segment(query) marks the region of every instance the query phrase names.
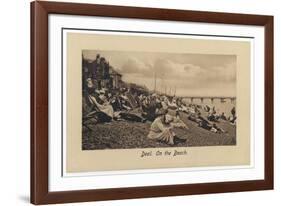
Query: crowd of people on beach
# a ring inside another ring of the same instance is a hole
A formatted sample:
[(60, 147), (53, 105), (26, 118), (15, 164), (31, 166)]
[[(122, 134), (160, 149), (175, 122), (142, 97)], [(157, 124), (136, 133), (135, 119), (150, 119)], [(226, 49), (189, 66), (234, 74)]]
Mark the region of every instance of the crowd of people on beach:
[[(184, 102), (182, 98), (168, 96), (155, 93), (145, 94), (130, 88), (121, 88), (117, 90), (111, 91), (105, 88), (93, 90), (89, 84), (91, 93), (87, 92), (87, 95), (84, 95), (84, 107), (83, 111), (84, 113), (83, 118), (85, 122), (90, 119), (95, 124), (116, 121), (151, 122), (151, 127), (147, 138), (160, 140), (172, 145), (174, 142), (175, 134), (172, 129), (176, 127), (187, 129), (189, 128), (181, 119), (180, 113), (185, 113), (188, 119), (198, 124), (198, 126), (211, 132), (218, 133), (225, 133), (225, 131), (216, 124), (220, 121), (227, 121), (231, 124), (235, 124), (236, 118), (235, 106), (231, 111), (231, 116), (227, 118), (224, 112), (220, 113), (217, 112), (215, 107), (211, 108), (207, 105), (203, 107), (197, 104), (188, 104)], [(173, 115), (170, 113), (174, 110)]]
[[(136, 88), (125, 87), (115, 88), (114, 89), (100, 86), (102, 84), (95, 85), (93, 77), (87, 77), (83, 79), (83, 125), (87, 127), (87, 122), (91, 122), (93, 124), (106, 123), (114, 121), (150, 122), (151, 124), (150, 130), (148, 136), (149, 139), (153, 139), (165, 142), (168, 144), (173, 145), (176, 139), (179, 139), (173, 131), (173, 128), (179, 128), (188, 129), (188, 126), (180, 119), (185, 117), (194, 122), (200, 127), (214, 133), (224, 133), (226, 132), (216, 124), (220, 121), (227, 121), (231, 124), (236, 124), (236, 114), (235, 107), (232, 108), (230, 117), (226, 117), (224, 112), (221, 113), (217, 112), (215, 107), (211, 107), (208, 105), (203, 106), (198, 104), (188, 103), (182, 98), (154, 92), (140, 90)], [(185, 113), (187, 115), (181, 115), (181, 113)]]

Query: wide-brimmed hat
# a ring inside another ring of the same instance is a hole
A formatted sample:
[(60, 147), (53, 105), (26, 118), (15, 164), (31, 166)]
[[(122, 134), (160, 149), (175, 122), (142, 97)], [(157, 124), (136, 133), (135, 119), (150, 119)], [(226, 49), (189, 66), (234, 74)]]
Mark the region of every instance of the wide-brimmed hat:
[(100, 89), (99, 92), (99, 94), (105, 94), (106, 93), (105, 89)]

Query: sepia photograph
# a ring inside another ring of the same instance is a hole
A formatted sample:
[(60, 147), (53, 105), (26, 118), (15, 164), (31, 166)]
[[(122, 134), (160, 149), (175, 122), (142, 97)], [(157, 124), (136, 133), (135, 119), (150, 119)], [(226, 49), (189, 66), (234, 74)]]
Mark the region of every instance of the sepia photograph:
[(236, 108), (236, 55), (206, 54), (176, 53), (93, 50), (82, 50), (82, 60), (81, 64), (82, 76), (82, 150), (118, 149), (149, 148), (176, 147), (191, 147), (236, 145), (236, 121), (237, 117)]
[(31, 203), (36, 204), (50, 204), (142, 198), (273, 189), (274, 130), (273, 65), (273, 35), (274, 17), (262, 15), (183, 10), (154, 8), (56, 2), (35, 1), (31, 3), (31, 47), (30, 97), (30, 149)]

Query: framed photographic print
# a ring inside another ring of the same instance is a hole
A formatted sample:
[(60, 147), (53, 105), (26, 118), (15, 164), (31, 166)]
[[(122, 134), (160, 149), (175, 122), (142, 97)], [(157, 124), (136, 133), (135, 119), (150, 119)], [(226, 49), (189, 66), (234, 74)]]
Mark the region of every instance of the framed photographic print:
[(271, 16), (144, 8), (36, 1), (31, 3), (31, 202), (35, 204), (43, 204), (122, 199), (259, 190), (273, 189), (273, 17)]

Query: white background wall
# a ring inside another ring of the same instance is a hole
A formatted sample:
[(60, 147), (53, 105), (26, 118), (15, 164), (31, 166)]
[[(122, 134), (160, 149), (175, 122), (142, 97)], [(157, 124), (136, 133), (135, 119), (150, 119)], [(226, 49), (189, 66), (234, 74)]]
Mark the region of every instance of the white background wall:
[[(10, 206), (29, 205), (29, 108), (29, 55), (29, 34), (30, 27), (29, 20), (29, 0), (6, 0), (1, 2), (0, 22), (1, 26), (0, 39), (0, 107), (0, 136), (1, 140), (0, 147), (0, 160), (1, 164), (0, 177), (0, 205)], [(281, 121), (281, 111), (280, 107), (281, 101), (281, 60), (280, 56), (281, 52), (281, 7), (278, 0), (231, 0), (211, 0), (207, 1), (201, 0), (137, 0), (133, 1), (127, 0), (77, 0), (75, 1), (102, 4), (111, 4), (132, 6), (155, 7), (181, 9), (244, 13), (275, 15), (275, 124), (275, 191), (246, 192), (240, 193), (218, 194), (176, 197), (129, 200), (71, 204), (69, 205), (183, 205), (199, 205), (234, 206), (247, 204), (256, 205), (280, 205), (281, 195), (281, 129), (280, 125)]]

